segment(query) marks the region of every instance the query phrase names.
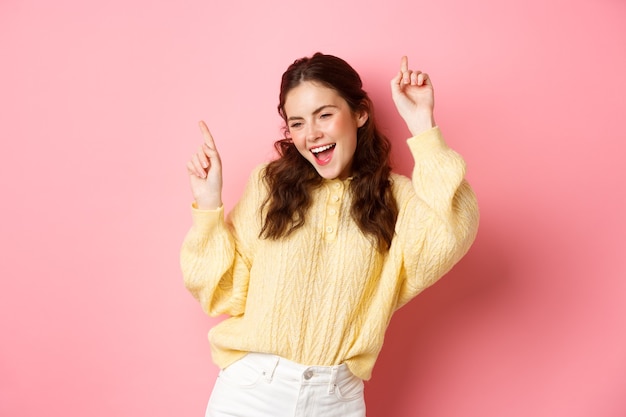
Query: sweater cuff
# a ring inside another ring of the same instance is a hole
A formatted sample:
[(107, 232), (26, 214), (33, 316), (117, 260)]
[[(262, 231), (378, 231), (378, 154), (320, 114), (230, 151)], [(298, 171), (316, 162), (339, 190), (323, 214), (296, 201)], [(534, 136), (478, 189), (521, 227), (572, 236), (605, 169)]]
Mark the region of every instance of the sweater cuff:
[(432, 128), (408, 139), (407, 143), (415, 159), (420, 159), (421, 157), (437, 151), (447, 149), (448, 147), (444, 140), (441, 132), (438, 126)]
[(205, 232), (209, 231), (216, 227), (219, 224), (224, 224), (224, 207), (222, 206), (217, 209), (210, 210), (206, 210), (198, 209), (194, 202), (192, 205), (192, 214), (193, 226), (198, 229)]

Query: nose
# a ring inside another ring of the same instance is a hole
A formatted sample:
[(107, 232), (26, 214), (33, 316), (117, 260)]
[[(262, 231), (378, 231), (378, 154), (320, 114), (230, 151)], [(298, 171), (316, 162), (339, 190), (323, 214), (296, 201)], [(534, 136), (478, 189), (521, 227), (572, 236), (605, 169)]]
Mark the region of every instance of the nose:
[(315, 122), (307, 124), (306, 138), (307, 140), (312, 142), (317, 140), (322, 137), (322, 134), (319, 128)]

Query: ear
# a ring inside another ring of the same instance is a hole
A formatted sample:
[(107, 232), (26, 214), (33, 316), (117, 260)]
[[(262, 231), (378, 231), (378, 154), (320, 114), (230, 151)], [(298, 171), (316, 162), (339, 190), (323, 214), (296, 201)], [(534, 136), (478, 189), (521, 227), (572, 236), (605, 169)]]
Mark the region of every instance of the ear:
[(356, 116), (357, 128), (359, 128), (363, 126), (367, 121), (369, 117), (369, 114), (367, 110), (364, 109), (357, 111)]

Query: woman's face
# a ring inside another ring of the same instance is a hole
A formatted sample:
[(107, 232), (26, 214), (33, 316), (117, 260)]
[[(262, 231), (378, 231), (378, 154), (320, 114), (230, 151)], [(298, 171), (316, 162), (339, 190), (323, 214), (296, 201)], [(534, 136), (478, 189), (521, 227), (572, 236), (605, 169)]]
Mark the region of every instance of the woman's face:
[(303, 157), (309, 161), (323, 178), (330, 179), (344, 179), (350, 176), (352, 172), (352, 162), (357, 142), (357, 129), (367, 121), (368, 115), (365, 111), (356, 114), (352, 112), (348, 104), (335, 90), (306, 80), (288, 92), (285, 100), (284, 109), (287, 119), (287, 125), (292, 141)]

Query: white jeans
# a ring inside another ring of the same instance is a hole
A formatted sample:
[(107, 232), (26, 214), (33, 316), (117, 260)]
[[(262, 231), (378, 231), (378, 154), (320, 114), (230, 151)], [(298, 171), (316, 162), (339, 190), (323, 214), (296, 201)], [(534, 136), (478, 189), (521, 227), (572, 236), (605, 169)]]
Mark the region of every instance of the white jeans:
[(243, 358), (221, 371), (217, 379), (207, 407), (206, 417), (357, 417), (365, 417), (364, 386), (363, 381), (351, 373), (345, 364), (330, 367), (302, 365), (274, 355), (255, 353), (249, 353)]

